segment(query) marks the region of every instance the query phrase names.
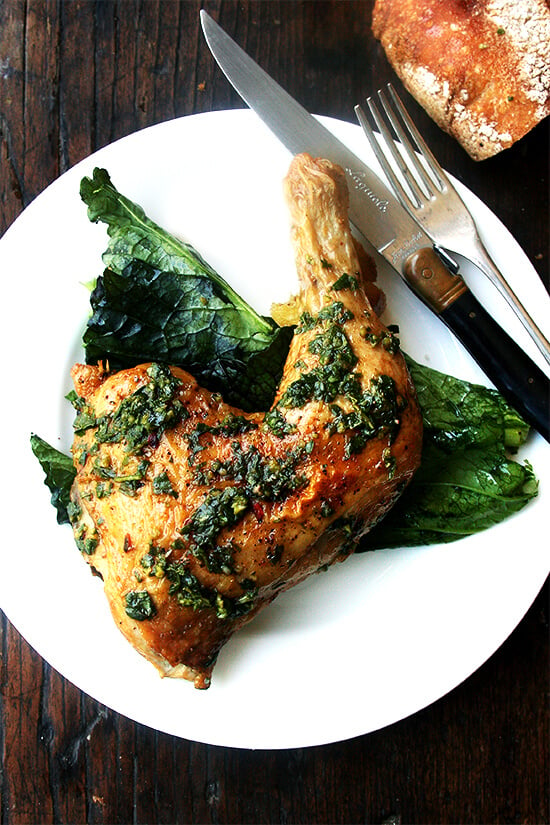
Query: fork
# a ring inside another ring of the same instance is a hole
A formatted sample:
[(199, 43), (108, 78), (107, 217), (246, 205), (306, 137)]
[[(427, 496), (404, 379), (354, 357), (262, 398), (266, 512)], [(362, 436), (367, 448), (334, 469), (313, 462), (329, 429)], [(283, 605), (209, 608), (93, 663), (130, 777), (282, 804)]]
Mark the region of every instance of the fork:
[[(483, 272), (504, 297), (531, 337), (546, 360), (550, 365), (550, 343), (524, 307), (490, 256), (479, 235), (474, 219), (445, 172), (423, 139), (392, 85), (387, 85), (394, 107), (380, 89), (378, 95), (386, 120), (371, 96), (365, 100), (381, 139), (377, 140), (372, 126), (361, 106), (355, 106), (356, 115), (385, 174), (399, 200), (413, 218), (422, 225), (447, 265), (457, 273), (459, 265), (448, 255), (447, 250), (464, 256)], [(392, 127), (401, 147), (400, 151), (387, 123)], [(397, 174), (394, 167), (398, 169), (402, 177)]]

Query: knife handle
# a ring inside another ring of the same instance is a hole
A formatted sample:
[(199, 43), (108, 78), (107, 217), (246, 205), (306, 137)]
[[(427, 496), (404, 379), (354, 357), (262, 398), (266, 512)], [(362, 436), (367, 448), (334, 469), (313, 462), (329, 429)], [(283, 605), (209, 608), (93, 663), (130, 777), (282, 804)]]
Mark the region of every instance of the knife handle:
[(404, 267), (405, 278), (421, 299), (434, 310), (462, 343), (488, 377), (517, 412), (548, 441), (550, 441), (550, 381), (515, 341), (499, 326), (478, 301), (460, 276), (449, 272), (433, 248), (426, 248), (413, 253), (407, 260)]

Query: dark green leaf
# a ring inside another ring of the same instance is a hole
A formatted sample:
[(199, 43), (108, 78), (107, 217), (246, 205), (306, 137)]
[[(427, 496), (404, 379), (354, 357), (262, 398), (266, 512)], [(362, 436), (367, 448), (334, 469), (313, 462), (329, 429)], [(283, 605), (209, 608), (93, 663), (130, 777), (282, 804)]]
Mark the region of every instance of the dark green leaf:
[(51, 493), (51, 501), (57, 511), (57, 520), (60, 524), (69, 522), (67, 507), (69, 503), (71, 487), (76, 474), (72, 458), (60, 452), (37, 435), (32, 434), (30, 440), (33, 453), (40, 463), (45, 474), (45, 482)]
[(146, 361), (155, 361), (185, 368), (207, 388), (222, 392), (227, 401), (247, 410), (268, 408), (276, 391), (293, 331), (289, 328), (280, 328), (270, 319), (258, 314), (209, 266), (193, 247), (172, 236), (148, 218), (142, 208), (119, 193), (105, 170), (95, 169), (92, 178), (84, 178), (81, 183), (81, 197), (87, 205), (89, 220), (107, 223), (110, 242), (103, 258), (108, 268), (92, 293), (93, 314), (84, 336), (87, 361), (108, 360), (111, 368), (122, 368)]
[(148, 264), (133, 261), (120, 275), (108, 270), (99, 279), (91, 297), (93, 313), (88, 322), (83, 338), (87, 361), (108, 360), (111, 369), (119, 369), (150, 361), (179, 366), (190, 372), (203, 387), (222, 393), (226, 401), (246, 410), (267, 409), (270, 405), (279, 382), (292, 334), (291, 328), (280, 328), (273, 323), (267, 332), (257, 327), (253, 318), (230, 302), (215, 282), (205, 275), (189, 278), (155, 269)]
[(178, 239), (150, 220), (140, 206), (118, 192), (105, 169), (95, 168), (92, 178), (83, 178), (80, 187), (81, 198), (87, 205), (89, 219), (94, 222), (103, 222), (107, 224), (110, 241), (103, 258), (105, 265), (115, 272), (120, 273), (135, 260), (147, 263), (159, 270), (189, 277), (197, 276), (209, 278), (226, 297), (227, 301), (241, 309), (247, 317), (253, 318), (258, 330), (268, 334), (274, 325), (272, 321), (256, 313), (202, 257), (191, 245)]
[(444, 450), (450, 451), (467, 447), (473, 444), (478, 446), (500, 443), (515, 450), (525, 441), (530, 427), (505, 401), (498, 391), (453, 377), (417, 363), (406, 355), (407, 364), (415, 386), (423, 417), (425, 431), (430, 441)]
[(413, 481), (385, 519), (367, 535), (362, 546), (362, 550), (417, 545), (453, 541), (491, 527), (524, 507), (537, 493), (537, 482), (529, 464), (522, 465), (507, 458), (502, 447), (474, 448), (447, 455), (432, 447), (424, 451), (422, 465)]
[(418, 364), (406, 356), (422, 412), (424, 427), (424, 439), (421, 465), (410, 485), (383, 521), (369, 533), (361, 546), (361, 550), (448, 542), (478, 532), (498, 523), (525, 506), (537, 493), (537, 482), (531, 467), (514, 461), (507, 455), (506, 449), (517, 449), (526, 439), (530, 428), (496, 391), (458, 379)]

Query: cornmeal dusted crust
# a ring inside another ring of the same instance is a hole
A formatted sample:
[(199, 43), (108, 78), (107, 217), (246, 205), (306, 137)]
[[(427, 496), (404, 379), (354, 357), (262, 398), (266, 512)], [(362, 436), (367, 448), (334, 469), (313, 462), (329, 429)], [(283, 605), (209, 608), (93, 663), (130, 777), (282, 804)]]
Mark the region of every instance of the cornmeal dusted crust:
[(550, 113), (550, 6), (545, 0), (376, 0), (373, 15), (373, 32), (381, 42), (390, 63), (406, 87), (441, 128), (456, 138), (474, 159), (482, 160), (510, 147)]

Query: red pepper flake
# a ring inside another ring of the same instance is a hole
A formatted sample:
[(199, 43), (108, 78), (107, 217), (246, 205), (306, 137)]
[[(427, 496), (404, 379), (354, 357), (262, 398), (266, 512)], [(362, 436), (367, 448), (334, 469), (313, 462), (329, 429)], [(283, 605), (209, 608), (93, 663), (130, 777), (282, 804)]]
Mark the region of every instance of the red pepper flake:
[(126, 533), (124, 540), (123, 549), (125, 553), (132, 551), (134, 548), (132, 540), (130, 535)]
[(160, 442), (158, 434), (156, 432), (152, 432), (148, 435), (147, 442), (148, 446), (152, 449), (156, 449), (159, 445)]
[(262, 521), (264, 517), (264, 508), (260, 502), (256, 501), (252, 503), (252, 510), (258, 521)]

